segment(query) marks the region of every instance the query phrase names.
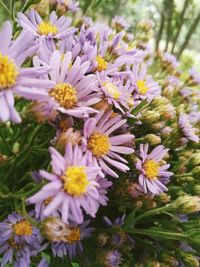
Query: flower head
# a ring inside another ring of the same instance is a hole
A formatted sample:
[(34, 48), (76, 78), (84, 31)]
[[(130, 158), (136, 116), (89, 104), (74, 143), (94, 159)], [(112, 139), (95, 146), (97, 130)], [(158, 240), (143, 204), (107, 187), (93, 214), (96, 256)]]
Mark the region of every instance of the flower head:
[(82, 240), (91, 236), (93, 231), (94, 231), (94, 228), (88, 227), (88, 224), (91, 222), (88, 220), (79, 225), (72, 223), (71, 223), (67, 226), (68, 228), (68, 233), (64, 236), (62, 237), (62, 241), (54, 242), (51, 243), (51, 246), (54, 256), (62, 257), (67, 256), (71, 259), (83, 252), (83, 247), (81, 243)]
[(56, 150), (52, 147), (50, 148), (51, 158), (51, 165), (54, 173), (49, 173), (44, 170), (40, 171), (40, 175), (50, 182), (37, 193), (28, 199), (28, 202), (37, 204), (45, 201), (50, 197), (50, 202), (43, 206), (43, 216), (47, 216), (52, 215), (53, 212), (58, 211), (62, 214), (62, 220), (66, 223), (70, 220), (79, 223), (83, 223), (83, 210), (92, 217), (94, 217), (99, 207), (101, 201), (99, 190), (100, 185), (97, 180), (97, 176), (100, 170), (99, 166), (94, 164), (91, 166), (88, 162), (88, 157), (87, 153), (83, 153), (80, 147), (77, 145), (73, 147), (71, 143), (66, 145), (65, 155), (63, 156)]
[(110, 251), (107, 253), (105, 255), (103, 259), (104, 259), (104, 263), (106, 267), (119, 267), (121, 264), (123, 260), (122, 257), (121, 252), (120, 254), (117, 250), (113, 250), (111, 251)]
[(14, 263), (18, 266), (29, 266), (30, 262), (30, 257), (36, 255), (42, 249), (41, 244), (42, 239), (41, 238), (39, 229), (32, 225), (25, 219), (20, 215), (15, 212), (9, 215), (7, 219), (0, 223), (0, 254), (3, 254), (2, 263), (1, 261), (1, 266), (6, 266), (7, 263)]
[(140, 172), (139, 179), (139, 184), (140, 186), (143, 190), (145, 194), (149, 193), (150, 194), (158, 194), (163, 193), (163, 192), (168, 190), (166, 186), (163, 184), (165, 184), (169, 181), (169, 177), (174, 174), (173, 173), (166, 170), (169, 168), (170, 164), (168, 164), (160, 165), (160, 162), (165, 155), (168, 150), (163, 147), (165, 146), (160, 145), (153, 149), (151, 153), (149, 155), (148, 152), (148, 148), (149, 148), (148, 144), (141, 144), (140, 147), (140, 157), (142, 158), (137, 160), (136, 167)]
[(199, 138), (196, 133), (197, 129), (193, 128), (191, 124), (187, 115), (185, 114), (181, 114), (179, 118), (179, 119), (178, 123), (183, 135), (189, 140), (193, 141), (197, 143), (199, 142)]
[(110, 165), (124, 172), (130, 169), (126, 165), (127, 161), (122, 157), (118, 154), (129, 154), (133, 153), (133, 149), (125, 145), (123, 145), (132, 140), (134, 136), (130, 134), (119, 134), (113, 135), (113, 131), (114, 132), (125, 124), (127, 120), (122, 120), (120, 115), (116, 115), (112, 116), (112, 112), (100, 112), (95, 118), (91, 118), (87, 119), (84, 125), (83, 144), (88, 151), (92, 162), (98, 162), (104, 172), (114, 177), (118, 177), (117, 173), (116, 173), (108, 166)]
[(44, 21), (37, 12), (33, 9), (28, 13), (28, 17), (22, 13), (18, 13), (18, 18), (17, 20), (20, 26), (21, 26), (28, 31), (34, 36), (40, 37), (43, 36), (47, 38), (63, 39), (64, 38), (68, 37), (74, 33), (77, 30), (73, 28), (69, 28), (69, 27), (71, 23), (71, 19), (64, 16), (62, 16), (58, 18), (55, 11), (54, 11), (50, 14), (49, 19), (48, 21)]
[[(40, 79), (41, 76), (49, 72), (49, 67), (45, 66), (44, 67), (26, 68), (21, 68), (21, 66), (27, 58), (33, 54), (36, 51), (37, 47), (33, 41), (33, 36), (29, 33), (27, 31), (23, 31), (15, 40), (12, 40), (12, 27), (10, 22), (5, 22), (2, 30), (0, 34), (5, 41), (0, 43), (0, 104), (2, 112), (0, 112), (0, 121), (5, 121), (9, 120), (13, 121), (17, 123), (21, 121), (21, 119), (14, 106), (14, 94), (21, 96), (27, 99), (35, 100), (39, 98), (42, 99), (46, 98), (46, 93), (45, 89), (51, 88), (54, 84), (50, 81), (47, 81), (43, 79)], [(8, 36), (5, 39), (4, 36)]]

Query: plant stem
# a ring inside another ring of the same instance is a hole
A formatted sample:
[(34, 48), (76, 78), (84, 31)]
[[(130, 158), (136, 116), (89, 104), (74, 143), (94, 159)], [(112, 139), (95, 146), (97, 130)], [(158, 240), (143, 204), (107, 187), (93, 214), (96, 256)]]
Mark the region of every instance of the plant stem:
[(174, 2), (175, 1), (171, 0), (169, 1), (168, 2), (168, 6), (169, 4), (168, 11), (168, 15), (167, 30), (167, 36), (165, 50), (166, 51), (168, 50), (168, 46), (169, 44), (172, 31), (172, 26), (171, 28), (172, 20), (173, 13), (174, 7)]
[(12, 16), (10, 12), (10, 11), (6, 5), (3, 1), (4, 0), (0, 0), (0, 3), (8, 14), (9, 14), (9, 15), (12, 19)]
[(180, 20), (176, 35), (175, 36), (173, 40), (173, 44), (172, 46), (171, 53), (175, 52), (174, 51), (175, 46), (179, 36), (181, 29), (183, 25), (185, 13), (190, 0), (185, 0), (182, 12), (181, 13)]
[(194, 20), (189, 29), (185, 38), (185, 40), (177, 53), (177, 59), (179, 59), (182, 54), (184, 50), (187, 46), (190, 40), (192, 35), (195, 31), (200, 21), (200, 11), (199, 13)]

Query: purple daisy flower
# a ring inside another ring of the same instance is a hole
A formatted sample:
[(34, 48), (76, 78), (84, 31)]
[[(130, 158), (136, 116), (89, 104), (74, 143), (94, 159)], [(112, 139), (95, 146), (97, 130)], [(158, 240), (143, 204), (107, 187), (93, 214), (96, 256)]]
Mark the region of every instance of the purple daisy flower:
[(142, 99), (147, 98), (150, 100), (152, 100), (154, 96), (159, 96), (161, 92), (161, 90), (159, 84), (153, 80), (151, 76), (147, 74), (147, 67), (143, 64), (134, 64), (132, 68), (128, 73), (130, 74), (131, 83), (135, 89), (135, 94), (134, 98), (138, 98)]
[(78, 56), (73, 64), (72, 61), (72, 53), (68, 52), (63, 55), (58, 51), (54, 51), (52, 55), (50, 61), (50, 66), (52, 69), (50, 72), (50, 79), (56, 84), (53, 89), (49, 90), (49, 103), (52, 103), (54, 105), (54, 109), (72, 116), (79, 117), (87, 117), (91, 113), (95, 113), (99, 112), (90, 107), (100, 101), (98, 93), (98, 89), (95, 89), (96, 82), (95, 75), (91, 74), (91, 75), (84, 76), (90, 64), (88, 61), (81, 64), (81, 60)]
[(83, 135), (83, 146), (88, 150), (88, 154), (91, 159), (91, 162), (97, 162), (101, 167), (104, 172), (114, 177), (118, 177), (118, 174), (113, 171), (108, 165), (114, 166), (116, 168), (124, 172), (128, 171), (129, 167), (126, 165), (127, 161), (122, 157), (118, 154), (130, 154), (134, 152), (133, 149), (124, 145), (131, 141), (135, 137), (130, 134), (125, 134), (113, 135), (112, 133), (116, 130), (126, 124), (126, 119), (122, 120), (120, 115), (116, 115), (112, 116), (114, 112), (110, 111), (111, 112), (101, 112), (97, 114), (95, 118), (91, 118), (87, 119), (84, 125)]
[(4, 254), (2, 259), (1, 266), (4, 267), (8, 263), (13, 264), (17, 267), (24, 266), (30, 266), (30, 257), (37, 255), (38, 252), (42, 250), (41, 244), (42, 238), (41, 238), (39, 229), (32, 225), (25, 219), (20, 215), (14, 212), (9, 215), (7, 219), (0, 224), (0, 254)]
[(125, 113), (125, 111), (129, 111), (134, 105), (134, 101), (132, 95), (133, 88), (131, 87), (130, 86), (130, 80), (124, 81), (123, 77), (121, 79), (117, 77), (109, 77), (104, 74), (106, 73), (100, 73), (102, 74), (97, 74), (97, 78), (99, 82), (99, 88), (103, 94), (102, 98), (105, 98), (109, 105), (112, 105), (123, 113)]
[(79, 3), (78, 1), (70, 0), (50, 0), (50, 3), (53, 4), (57, 4), (58, 6), (58, 8), (64, 8), (64, 11), (76, 12), (79, 8)]
[(38, 79), (43, 75), (49, 72), (50, 68), (46, 66), (31, 68), (22, 68), (20, 67), (28, 57), (32, 55), (37, 49), (37, 46), (33, 42), (33, 36), (26, 31), (23, 31), (13, 42), (12, 37), (12, 27), (10, 22), (4, 23), (2, 31), (0, 32), (0, 36), (3, 41), (0, 44), (0, 104), (2, 112), (0, 112), (0, 121), (5, 121), (10, 120), (14, 122), (19, 123), (21, 119), (14, 106), (14, 94), (18, 95), (31, 100), (40, 98), (41, 99), (46, 98), (46, 94), (45, 90), (40, 89), (47, 89), (52, 87), (54, 83), (43, 79)]
[(62, 257), (67, 256), (71, 259), (80, 254), (83, 252), (83, 247), (81, 243), (82, 240), (91, 236), (93, 231), (94, 231), (94, 228), (88, 227), (90, 220), (86, 221), (80, 225), (79, 225), (72, 223), (69, 226), (69, 233), (63, 239), (63, 241), (59, 242), (52, 242), (51, 245), (54, 256)]
[(103, 260), (104, 258), (104, 263), (106, 267), (119, 267), (122, 263), (123, 259), (121, 253), (116, 250), (112, 250), (105, 254)]
[(47, 38), (63, 39), (64, 38), (68, 37), (73, 34), (76, 30), (74, 27), (69, 28), (72, 20), (71, 18), (67, 18), (64, 16), (60, 16), (62, 17), (58, 18), (55, 11), (52, 11), (49, 17), (49, 21), (44, 21), (37, 12), (33, 9), (28, 13), (28, 17), (21, 12), (18, 13), (18, 17), (17, 21), (19, 25), (28, 31), (34, 36), (39, 37), (43, 36)]
[(160, 145), (153, 149), (151, 153), (149, 155), (148, 152), (149, 144), (141, 144), (140, 147), (140, 155), (141, 159), (138, 159), (138, 160), (136, 164), (137, 171), (138, 169), (140, 173), (139, 177), (139, 181), (138, 181), (140, 186), (143, 190), (145, 194), (149, 193), (150, 194), (158, 194), (163, 193), (163, 192), (168, 190), (166, 186), (165, 185), (168, 181), (169, 183), (169, 179), (173, 174), (173, 173), (166, 170), (170, 167), (170, 164), (168, 164), (160, 165), (159, 163), (165, 155), (169, 149), (165, 149), (164, 146)]
[(56, 150), (52, 147), (50, 148), (51, 158), (51, 165), (54, 173), (49, 173), (43, 170), (40, 171), (40, 175), (50, 182), (37, 193), (28, 199), (28, 203), (34, 203), (36, 204), (44, 201), (51, 196), (52, 199), (48, 205), (44, 208), (43, 215), (47, 216), (51, 215), (54, 211), (59, 210), (62, 215), (62, 220), (66, 223), (71, 220), (77, 223), (83, 223), (83, 210), (92, 217), (94, 217), (99, 207), (101, 201), (99, 191), (100, 186), (96, 179), (100, 169), (97, 165), (90, 166), (88, 163), (88, 158), (87, 154), (84, 154), (78, 145), (73, 147), (70, 143), (66, 145), (65, 155), (63, 156)]
[(190, 122), (188, 116), (186, 114), (182, 113), (181, 115), (180, 113), (178, 124), (182, 132), (183, 136), (189, 140), (193, 141), (197, 143), (199, 142), (199, 138), (197, 134), (196, 135), (197, 129), (193, 128), (193, 127)]

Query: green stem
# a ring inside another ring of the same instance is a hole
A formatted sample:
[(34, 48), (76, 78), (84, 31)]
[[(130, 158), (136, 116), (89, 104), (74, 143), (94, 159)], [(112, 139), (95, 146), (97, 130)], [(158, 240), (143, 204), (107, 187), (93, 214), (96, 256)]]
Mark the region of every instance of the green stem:
[(84, 16), (87, 16), (91, 10), (96, 1), (97, 0), (91, 0), (91, 2), (86, 9), (85, 14), (84, 12)]
[(39, 227), (39, 224), (34, 220), (30, 217), (26, 210), (25, 198), (23, 197), (21, 198), (22, 204), (22, 214), (25, 219), (31, 223), (29, 224), (35, 225), (33, 226)]
[(12, 17), (12, 16), (9, 9), (8, 8), (2, 0), (0, 0), (0, 3), (8, 14), (9, 14), (10, 17)]
[(3, 133), (0, 131), (0, 136), (6, 148), (8, 153), (12, 155), (14, 155), (13, 151), (11, 150), (9, 146)]
[(146, 235), (152, 237), (167, 239), (172, 240), (186, 240), (188, 236), (181, 233), (175, 233), (163, 231), (144, 229), (132, 229), (125, 232), (132, 234)]

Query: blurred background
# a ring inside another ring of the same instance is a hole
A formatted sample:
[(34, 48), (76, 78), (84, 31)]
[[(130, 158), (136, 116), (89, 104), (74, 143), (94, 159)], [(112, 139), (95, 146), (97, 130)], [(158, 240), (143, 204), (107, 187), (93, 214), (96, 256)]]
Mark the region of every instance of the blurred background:
[[(134, 34), (135, 33), (138, 22), (143, 19), (149, 19), (153, 21), (154, 25), (154, 35), (152, 39), (154, 48), (174, 54), (181, 61), (181, 65), (184, 70), (194, 65), (200, 70), (200, 0), (80, 0), (80, 6), (84, 13), (88, 11), (88, 7), (90, 7), (89, 15), (102, 22), (111, 23), (112, 18), (116, 16), (122, 16), (131, 26), (129, 32)], [(12, 0), (0, 0), (0, 25), (4, 20), (9, 18), (9, 11), (14, 1), (16, 4), (16, 10), (20, 9), (26, 3), (36, 1), (34, 2), (39, 2), (39, 0), (25, 0), (27, 1), (20, 0), (16, 1)], [(45, 3), (51, 0), (42, 0)]]

